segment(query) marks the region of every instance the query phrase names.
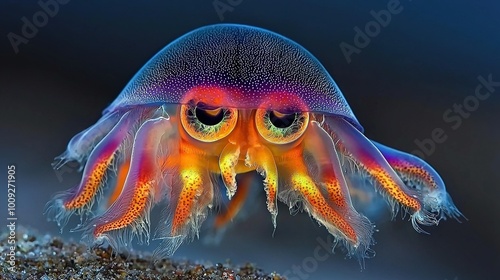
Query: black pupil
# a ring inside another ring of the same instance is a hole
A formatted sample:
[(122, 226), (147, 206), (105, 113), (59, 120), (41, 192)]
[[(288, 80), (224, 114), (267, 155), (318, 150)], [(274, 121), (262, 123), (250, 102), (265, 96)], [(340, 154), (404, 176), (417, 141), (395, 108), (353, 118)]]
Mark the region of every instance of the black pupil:
[(287, 128), (291, 126), (295, 120), (296, 118), (296, 113), (288, 114), (274, 113), (276, 112), (272, 111), (269, 114), (270, 121), (275, 127), (280, 128)]
[(195, 110), (195, 114), (197, 119), (202, 123), (210, 126), (218, 124), (223, 120), (224, 116), (224, 110), (220, 109), (208, 110), (202, 109), (204, 108), (197, 107)]

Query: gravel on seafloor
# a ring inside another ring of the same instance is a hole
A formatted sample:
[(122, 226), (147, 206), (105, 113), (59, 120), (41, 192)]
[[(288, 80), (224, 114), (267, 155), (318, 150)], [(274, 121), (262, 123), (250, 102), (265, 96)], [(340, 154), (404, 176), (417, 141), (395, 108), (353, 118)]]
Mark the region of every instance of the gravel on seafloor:
[(84, 245), (73, 242), (67, 242), (58, 237), (48, 235), (40, 235), (36, 231), (18, 227), (16, 231), (15, 266), (11, 267), (8, 254), (11, 246), (8, 242), (9, 232), (1, 231), (0, 236), (0, 279), (46, 280), (59, 279), (90, 279), (94, 280), (107, 279), (236, 279), (267, 279), (272, 280), (285, 279), (276, 273), (266, 273), (252, 264), (238, 266), (228, 263), (218, 263), (214, 265), (207, 263), (201, 263), (194, 261), (182, 261), (170, 259), (165, 259), (158, 262), (153, 262), (150, 255), (138, 253), (132, 253), (128, 255), (114, 253), (110, 247), (89, 249)]

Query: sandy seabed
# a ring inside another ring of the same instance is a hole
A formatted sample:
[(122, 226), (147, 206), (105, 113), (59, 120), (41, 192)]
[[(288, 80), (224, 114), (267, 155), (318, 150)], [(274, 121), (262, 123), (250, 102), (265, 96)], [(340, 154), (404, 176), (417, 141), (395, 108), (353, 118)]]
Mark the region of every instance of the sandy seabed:
[(188, 260), (180, 260), (167, 259), (156, 262), (152, 261), (151, 254), (131, 253), (127, 255), (114, 253), (110, 247), (89, 249), (84, 245), (74, 242), (68, 242), (58, 237), (40, 234), (35, 230), (20, 227), (16, 229), (15, 256), (11, 256), (12, 249), (9, 240), (9, 232), (4, 231), (0, 235), (0, 248), (2, 253), (0, 257), (0, 279), (40, 279), (44, 280), (55, 279), (192, 279), (265, 279), (273, 280), (284, 279), (278, 273), (266, 273), (252, 264), (245, 264), (240, 266), (234, 265), (229, 262), (216, 264), (204, 263)]

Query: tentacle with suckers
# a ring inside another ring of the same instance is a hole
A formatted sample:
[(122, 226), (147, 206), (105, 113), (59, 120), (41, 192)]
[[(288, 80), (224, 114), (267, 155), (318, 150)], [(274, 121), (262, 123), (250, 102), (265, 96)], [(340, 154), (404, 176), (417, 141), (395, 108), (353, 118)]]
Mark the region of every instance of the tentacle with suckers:
[(423, 206), (426, 210), (436, 214), (439, 220), (448, 218), (452, 218), (458, 221), (463, 215), (454, 204), (449, 194), (447, 193), (445, 185), (439, 174), (427, 163), (421, 159), (413, 155), (396, 150), (376, 142), (372, 141), (398, 175), (403, 181), (407, 187), (415, 191), (419, 195), (419, 200), (423, 202)]
[(298, 204), (303, 206), (305, 210), (321, 224), (336, 238), (336, 242), (342, 242), (348, 250), (348, 256), (355, 256), (360, 260), (373, 256), (373, 251), (369, 248), (373, 243), (373, 226), (367, 218), (356, 211), (352, 206), (347, 185), (333, 141), (317, 121), (311, 121), (307, 130), (304, 135), (301, 145), (289, 151), (277, 160), (278, 170), (280, 178), (284, 178), (280, 185), (285, 185), (279, 195), (280, 200), (288, 204), (291, 210)]
[[(48, 203), (46, 208), (49, 220), (55, 220), (62, 229), (72, 214), (77, 213), (83, 221), (84, 215), (88, 215), (92, 212), (92, 207), (103, 187), (106, 183), (107, 173), (113, 166), (119, 153), (123, 153), (125, 139), (130, 136), (130, 132), (137, 121), (137, 115), (128, 111), (121, 118), (102, 138), (94, 148), (90, 143), (95, 140), (85, 140), (84, 135), (92, 135), (94, 139), (99, 138), (105, 132), (101, 129), (109, 124), (98, 126), (93, 126), (98, 128), (96, 132), (91, 129), (81, 136), (77, 136), (80, 144), (78, 149), (82, 149), (85, 142), (85, 149), (78, 151), (80, 155), (90, 153), (80, 183), (70, 190), (55, 195), (53, 199)], [(109, 117), (103, 119), (107, 122), (113, 119)], [(76, 152), (76, 148), (71, 151)]]
[(414, 227), (417, 232), (426, 232), (418, 225), (436, 225), (438, 222), (435, 215), (425, 209), (424, 202), (415, 190), (408, 188), (387, 161), (377, 147), (356, 128), (343, 118), (335, 117), (326, 117), (324, 124), (336, 142), (338, 148), (342, 155), (353, 161), (357, 168), (350, 168), (350, 172), (361, 172), (360, 176), (367, 176), (373, 183), (377, 190), (385, 196), (392, 208), (393, 216), (396, 215), (400, 207), (411, 215), (411, 220)]
[(162, 138), (172, 130), (168, 117), (161, 117), (146, 120), (136, 132), (133, 144), (129, 170), (121, 192), (112, 205), (102, 214), (90, 220), (80, 229), (84, 231), (83, 239), (91, 244), (106, 240), (117, 250), (129, 247), (132, 239), (137, 236), (140, 242), (149, 242), (150, 231), (149, 226), (149, 214), (151, 207), (162, 199), (162, 190), (163, 186), (161, 166), (159, 164), (159, 159), (165, 156), (159, 148)]
[(162, 240), (160, 246), (154, 250), (154, 255), (155, 259), (171, 256), (184, 241), (186, 238), (191, 239), (199, 236), (199, 231), (201, 226), (208, 214), (208, 209), (212, 207), (214, 193), (213, 186), (208, 170), (200, 164), (197, 165), (181, 159), (178, 174), (173, 175), (171, 193), (168, 206), (160, 223), (155, 235), (155, 239)]

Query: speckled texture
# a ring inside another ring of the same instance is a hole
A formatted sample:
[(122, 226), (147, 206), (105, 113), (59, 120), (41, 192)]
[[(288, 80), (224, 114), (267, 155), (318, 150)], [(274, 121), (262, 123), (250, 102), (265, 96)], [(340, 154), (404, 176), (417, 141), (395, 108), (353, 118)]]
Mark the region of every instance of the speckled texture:
[[(188, 102), (183, 99), (188, 91), (195, 87), (216, 87), (226, 92), (225, 96), (230, 96), (225, 105), (230, 107), (247, 108), (265, 107), (270, 109), (282, 103), (293, 104), (295, 96), (306, 104), (295, 104), (300, 108), (322, 113), (337, 115), (344, 117), (362, 131), (361, 127), (337, 85), (319, 61), (310, 53), (301, 46), (287, 38), (264, 29), (249, 26), (233, 24), (218, 24), (197, 29), (179, 38), (157, 53), (133, 78), (114, 102), (106, 109), (105, 113), (125, 107), (141, 105), (169, 103), (177, 104)], [(276, 92), (276, 100), (271, 100), (266, 104), (261, 104), (262, 100)]]
[(4, 260), (8, 251), (7, 232), (1, 232), (0, 237), (0, 246), (2, 253), (0, 257), (0, 279), (23, 279), (30, 280), (41, 279), (45, 280), (54, 279), (90, 279), (94, 280), (107, 279), (246, 279), (268, 279), (272, 280), (285, 279), (274, 273), (268, 274), (250, 264), (238, 266), (228, 263), (215, 265), (190, 261), (164, 260), (154, 264), (150, 257), (142, 254), (138, 254), (126, 256), (122, 254), (114, 254), (110, 248), (103, 249), (99, 248), (88, 250), (85, 246), (72, 242), (66, 242), (59, 238), (48, 235), (40, 235), (36, 231), (17, 228), (17, 241), (15, 274), (9, 271), (10, 265)]

